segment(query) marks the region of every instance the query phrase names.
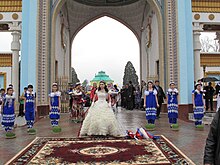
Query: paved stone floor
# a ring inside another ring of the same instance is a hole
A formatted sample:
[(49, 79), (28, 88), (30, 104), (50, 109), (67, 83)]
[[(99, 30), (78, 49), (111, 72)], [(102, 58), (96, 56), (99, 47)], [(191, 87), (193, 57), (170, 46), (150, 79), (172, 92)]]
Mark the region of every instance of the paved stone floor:
[[(26, 131), (26, 127), (18, 127), (14, 130), (18, 138), (12, 139), (5, 139), (3, 130), (0, 130), (0, 164), (4, 164), (6, 162), (15, 155), (33, 140), (36, 136), (41, 137), (77, 137), (80, 128), (80, 124), (77, 124), (70, 121), (68, 114), (61, 114), (60, 126), (62, 127), (62, 132), (58, 134), (52, 133), (50, 127), (50, 122), (48, 118), (44, 118), (35, 123), (35, 127), (37, 130), (37, 135), (28, 135)], [(167, 115), (165, 114), (161, 114), (161, 118), (156, 121), (156, 130), (152, 132), (153, 134), (164, 135), (185, 154), (194, 162), (198, 165), (201, 165), (203, 160), (203, 155), (205, 143), (209, 129), (209, 125), (206, 125), (204, 131), (199, 131), (195, 130), (193, 123), (189, 122), (179, 121), (180, 129), (178, 132), (173, 132), (175, 131), (170, 130), (168, 122)], [(124, 130), (129, 129), (135, 131), (139, 127), (143, 127), (146, 123), (145, 116), (145, 112), (141, 111), (128, 111), (121, 109), (117, 115), (117, 117)]]

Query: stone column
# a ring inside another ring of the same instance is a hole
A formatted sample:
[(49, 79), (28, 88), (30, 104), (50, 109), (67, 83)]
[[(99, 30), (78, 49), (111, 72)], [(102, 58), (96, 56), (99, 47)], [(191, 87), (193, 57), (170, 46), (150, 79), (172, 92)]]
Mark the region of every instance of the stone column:
[(202, 78), (203, 77), (202, 73), (202, 69), (200, 65), (200, 54), (201, 48), (200, 37), (203, 25), (199, 23), (194, 23), (193, 30), (193, 42), (194, 58), (194, 80), (197, 81), (197, 80)]
[(19, 93), (18, 88), (19, 90), (19, 59), (20, 43), (20, 36), (21, 36), (20, 32), (16, 31), (14, 31), (11, 33), (13, 37), (13, 40), (11, 44), (12, 56), (12, 82), (15, 94), (16, 94), (16, 100), (18, 100)]

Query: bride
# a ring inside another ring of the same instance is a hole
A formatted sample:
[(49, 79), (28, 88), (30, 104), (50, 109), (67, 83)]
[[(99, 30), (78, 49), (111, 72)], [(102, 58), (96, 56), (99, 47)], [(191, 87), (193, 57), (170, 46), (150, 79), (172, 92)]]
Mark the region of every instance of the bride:
[[(93, 135), (105, 135), (103, 136), (109, 135), (114, 136), (118, 136), (120, 135), (119, 126), (117, 120), (111, 107), (111, 102), (107, 87), (104, 81), (100, 81), (99, 87), (94, 97), (93, 96), (93, 101), (91, 106), (85, 119), (83, 122), (82, 127), (80, 131), (80, 136)], [(96, 97), (97, 94), (98, 100), (99, 101), (94, 102)]]

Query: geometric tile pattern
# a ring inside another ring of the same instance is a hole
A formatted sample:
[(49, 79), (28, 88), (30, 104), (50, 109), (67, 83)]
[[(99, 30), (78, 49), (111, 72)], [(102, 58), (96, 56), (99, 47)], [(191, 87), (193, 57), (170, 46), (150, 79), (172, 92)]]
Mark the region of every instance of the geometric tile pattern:
[(167, 41), (168, 65), (168, 74), (170, 77), (169, 81), (174, 82), (175, 82), (178, 87), (178, 65), (177, 44), (177, 13), (176, 4), (177, 6), (176, 0), (169, 0), (165, 3), (167, 3)]
[(49, 47), (48, 38), (49, 34), (48, 33), (49, 22), (48, 9), (49, 2), (47, 0), (43, 0), (38, 2), (39, 9), (38, 12), (38, 38), (37, 49), (38, 47), (37, 56), (38, 63), (37, 72), (37, 84), (38, 88), (37, 95), (38, 105), (47, 104), (48, 80), (48, 73), (50, 69), (49, 70), (48, 61), (48, 45)]

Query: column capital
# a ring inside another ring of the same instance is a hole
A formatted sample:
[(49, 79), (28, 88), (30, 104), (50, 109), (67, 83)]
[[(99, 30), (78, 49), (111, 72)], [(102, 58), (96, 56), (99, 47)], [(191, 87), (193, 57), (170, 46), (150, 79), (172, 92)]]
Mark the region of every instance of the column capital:
[[(21, 32), (17, 31), (12, 31), (11, 34), (13, 37), (15, 35), (20, 37), (21, 36)], [(20, 39), (19, 37), (18, 39)]]
[(21, 32), (22, 26), (21, 28), (21, 23), (17, 22), (11, 22), (13, 23), (8, 23), (9, 27), (9, 30), (12, 31), (16, 31)]
[(198, 32), (202, 32), (203, 30), (203, 26), (205, 25), (197, 22), (194, 22), (193, 25), (193, 31), (194, 33)]

